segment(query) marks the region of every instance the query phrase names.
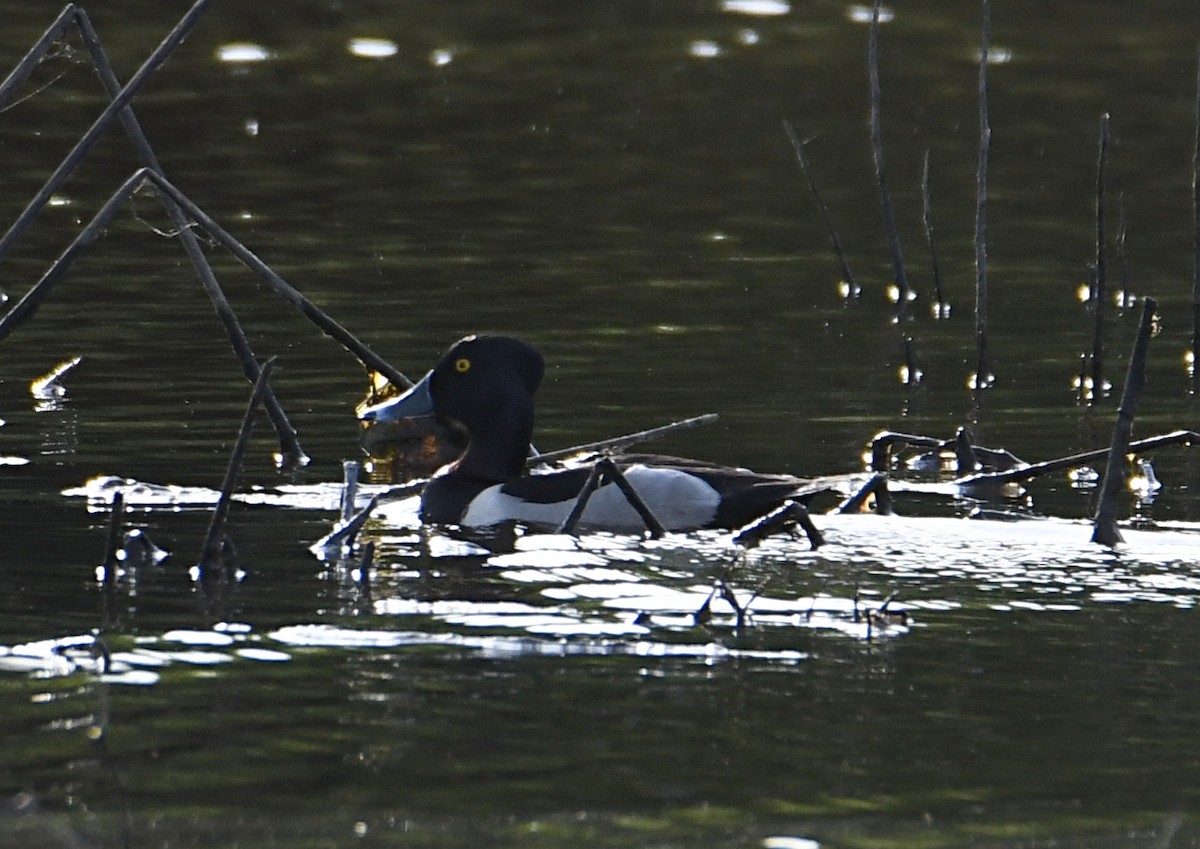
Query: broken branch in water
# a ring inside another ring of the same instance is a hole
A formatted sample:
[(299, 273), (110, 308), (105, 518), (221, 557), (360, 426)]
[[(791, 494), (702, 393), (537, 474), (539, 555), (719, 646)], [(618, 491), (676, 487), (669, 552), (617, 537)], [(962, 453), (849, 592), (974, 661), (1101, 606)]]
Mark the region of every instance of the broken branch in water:
[(754, 547), (767, 537), (783, 531), (791, 531), (798, 523), (804, 530), (813, 550), (817, 549), (825, 542), (823, 536), (812, 520), (803, 504), (796, 500), (790, 499), (772, 511), (739, 531), (733, 538), (733, 543), (746, 548)]
[(1157, 304), (1153, 298), (1146, 298), (1114, 428), (1105, 474), (1101, 487), (1099, 503), (1095, 517), (1092, 541), (1112, 547), (1123, 540), (1116, 524), (1116, 497), (1126, 480), (1125, 457), (1130, 444), (1133, 422), (1144, 384), (1147, 352)]
[(234, 486), (241, 469), (250, 437), (253, 431), (255, 415), (265, 393), (268, 380), (274, 364), (274, 357), (261, 366), (260, 376), (251, 395), (225, 474), (219, 499), (214, 511), (198, 563), (198, 568), (202, 578), (211, 566), (221, 561), (222, 553), (229, 544), (224, 529)]
[[(981, 473), (957, 479), (954, 484), (962, 486), (980, 482), (999, 483), (1019, 483), (1052, 472), (1076, 467), (1086, 463), (1108, 457), (1112, 447), (1106, 447), (1007, 470)], [(1190, 446), (1200, 444), (1200, 432), (1186, 430), (1180, 430), (1166, 434), (1129, 442), (1125, 449), (1125, 453), (1139, 453), (1171, 445)]]

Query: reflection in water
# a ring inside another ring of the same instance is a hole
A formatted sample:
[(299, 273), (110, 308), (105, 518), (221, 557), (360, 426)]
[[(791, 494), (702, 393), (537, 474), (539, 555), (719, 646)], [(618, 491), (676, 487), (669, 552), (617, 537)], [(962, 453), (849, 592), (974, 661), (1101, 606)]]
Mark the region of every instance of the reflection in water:
[(399, 49), (396, 43), (388, 39), (373, 37), (358, 37), (350, 40), (347, 45), (347, 49), (352, 55), (364, 58), (378, 59), (389, 58), (396, 55)]
[(235, 65), (240, 64), (264, 62), (275, 58), (274, 52), (261, 45), (248, 42), (233, 42), (218, 46), (215, 55), (217, 61)]

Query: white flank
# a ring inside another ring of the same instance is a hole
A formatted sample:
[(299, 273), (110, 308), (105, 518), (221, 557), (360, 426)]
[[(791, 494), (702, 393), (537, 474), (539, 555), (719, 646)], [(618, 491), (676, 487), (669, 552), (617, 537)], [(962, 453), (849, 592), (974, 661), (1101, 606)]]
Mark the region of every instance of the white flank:
[[(714, 488), (698, 478), (680, 471), (634, 466), (624, 471), (626, 478), (666, 530), (687, 530), (706, 525), (716, 514), (720, 497)], [(494, 486), (480, 493), (471, 503), (462, 523), (468, 526), (482, 527), (512, 520), (558, 526), (569, 514), (576, 500), (544, 504), (526, 502), (501, 492), (501, 486)], [(580, 520), (580, 525), (620, 531), (639, 531), (645, 527), (640, 516), (614, 484), (607, 484), (594, 491)]]

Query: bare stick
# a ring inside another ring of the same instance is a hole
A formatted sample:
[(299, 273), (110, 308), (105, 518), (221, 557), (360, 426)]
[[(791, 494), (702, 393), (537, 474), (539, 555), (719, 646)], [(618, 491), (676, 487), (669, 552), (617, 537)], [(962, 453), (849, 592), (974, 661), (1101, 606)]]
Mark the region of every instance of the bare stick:
[(946, 441), (932, 437), (888, 431), (882, 431), (873, 438), (871, 445), (871, 470), (875, 472), (885, 472), (889, 469), (891, 456), (891, 447), (896, 444), (907, 445), (929, 448), (941, 448), (946, 445)]
[(34, 68), (44, 59), (52, 44), (61, 37), (71, 22), (76, 12), (74, 4), (67, 4), (55, 20), (29, 50), (0, 85), (0, 111), (6, 107), (15, 89), (25, 82)]
[(878, 32), (881, 0), (874, 0), (872, 17), (868, 43), (868, 66), (870, 82), (870, 117), (872, 148), (885, 229), (892, 257), (894, 280), (898, 289), (897, 312), (901, 313), (905, 310), (910, 299), (910, 291), (901, 250), (900, 241), (885, 173), (881, 121), (881, 93), (878, 62)]
[[(192, 229), (192, 222), (170, 198), (162, 197), (162, 203), (209, 297), (248, 379), (252, 384), (258, 381), (259, 371), (257, 359)], [(305, 465), (308, 460), (298, 442), (297, 433), (269, 385), (263, 402), (280, 441), (280, 465), (287, 468)], [(79, 31), (108, 95), (114, 99), (120, 94), (120, 85), (111, 64), (86, 12), (79, 10), (76, 17)], [(145, 166), (162, 174), (161, 166), (131, 108), (127, 106), (118, 113), (123, 128)]]
[(873, 494), (876, 498), (876, 513), (883, 515), (890, 515), (893, 511), (891, 496), (886, 475), (876, 472), (855, 493), (841, 503), (833, 512), (843, 514), (861, 512), (866, 504), (868, 499)]
[(143, 171), (139, 171), (126, 180), (110, 197), (93, 218), (60, 255), (37, 283), (26, 292), (0, 320), (0, 341), (11, 334), (25, 319), (30, 318), (78, 256), (96, 240), (143, 179)]
[(751, 548), (761, 543), (763, 539), (773, 534), (792, 529), (799, 523), (805, 531), (812, 549), (816, 549), (825, 543), (823, 536), (812, 520), (805, 507), (797, 501), (789, 499), (769, 513), (739, 531), (733, 538), (733, 543), (746, 548)]
[[(7, 313), (0, 317), (0, 340), (7, 338), (18, 326), (33, 315), (58, 282), (72, 266), (74, 261), (98, 239), (118, 212), (152, 171), (143, 168), (131, 175), (110, 197), (92, 219), (60, 255), (37, 283), (28, 290)], [(286, 429), (276, 428), (280, 436), (284, 456), (290, 458), (304, 456), (295, 440), (295, 430), (287, 423)], [(288, 423), (284, 415), (283, 422)]]
[(526, 466), (532, 466), (583, 453), (620, 450), (638, 443), (658, 438), (677, 431), (715, 422), (718, 418), (717, 414), (709, 413), (649, 429), (614, 438), (534, 455), (526, 460)]
[(0, 239), (0, 262), (5, 257), (17, 239), (28, 227), (73, 170), (92, 148), (103, 133), (192, 29), (211, 0), (198, 0), (162, 41), (128, 82), (111, 101), (5, 233)]
[(281, 297), (368, 368), (381, 373), (396, 386), (403, 388), (411, 387), (413, 382), (374, 352), (292, 286), (160, 174), (149, 170), (143, 170), (144, 177), (192, 216), (210, 235), (227, 249), (241, 262), (261, 277)]
[(343, 461), (343, 489), (341, 495), (339, 514), (340, 522), (344, 523), (350, 520), (356, 512), (355, 508), (361, 465), (358, 461)]
[(948, 318), (948, 305), (945, 301), (943, 292), (939, 262), (934, 233), (931, 197), (929, 182), (930, 174), (930, 155), (927, 148), (924, 157), (922, 175), (922, 192), (923, 220), (925, 233), (930, 252), (934, 287), (934, 297), (933, 314), (935, 318)]
[(111, 503), (111, 511), (107, 534), (105, 558), (103, 564), (105, 584), (110, 584), (116, 580), (117, 566), (117, 553), (120, 543), (120, 531), (123, 523), (124, 507), (124, 490), (119, 490), (114, 493)]
[(557, 533), (569, 534), (573, 532), (592, 495), (600, 483), (602, 468), (601, 462), (597, 462), (592, 468), (583, 486), (580, 491), (570, 512), (557, 529)]
[(813, 176), (803, 144), (789, 121), (785, 119), (782, 124), (791, 143), (798, 162), (816, 201), (827, 231), (832, 246), (841, 268), (843, 280), (847, 287), (847, 294), (852, 297), (857, 295), (860, 290), (846, 259), (839, 237), (833, 225), (831, 217)]
[(977, 189), (975, 243), (977, 279), (975, 305), (977, 360), (973, 389), (977, 390), (985, 388), (990, 384), (988, 353), (988, 281), (986, 227), (987, 195), (987, 179), (991, 132), (988, 105), (988, 68), (991, 34), (990, 0), (982, 0), (983, 15), (978, 88), (979, 112), (979, 150), (977, 172)]
[[(330, 551), (351, 549), (355, 539), (384, 494), (378, 494), (373, 496), (368, 504), (348, 519), (338, 522), (330, 533), (313, 544), (309, 550), (319, 556)], [(419, 489), (426, 481), (422, 481), (419, 486), (405, 485), (405, 489)]]
[(370, 584), (370, 571), (373, 567), (373, 563), (375, 550), (375, 543), (373, 540), (368, 542), (363, 546), (362, 555), (358, 566), (359, 574), (359, 581), (364, 587), (369, 588)]
[[(979, 482), (999, 483), (1019, 482), (1032, 479), (1041, 475), (1065, 469), (1073, 468), (1089, 462), (1107, 457), (1110, 452), (1110, 447), (1106, 447), (1024, 466), (993, 472), (984, 472), (960, 478), (953, 483), (957, 486), (966, 486)], [(1200, 444), (1200, 432), (1180, 430), (1166, 434), (1130, 442), (1126, 448), (1126, 453), (1137, 453), (1171, 445), (1179, 445), (1188, 446)]]
[(215, 508), (201, 553), (198, 565), (202, 576), (209, 566), (218, 561), (225, 543), (224, 528), (234, 487), (242, 466), (245, 454), (254, 426), (255, 415), (263, 397), (274, 362), (273, 358), (261, 366), (259, 379), (255, 385), (236, 441), (225, 474), (219, 499)]
[(1157, 305), (1153, 298), (1146, 298), (1114, 427), (1112, 443), (1109, 450), (1106, 471), (1101, 486), (1099, 503), (1095, 517), (1092, 541), (1108, 546), (1114, 546), (1122, 541), (1116, 518), (1116, 499), (1126, 480), (1126, 456), (1131, 441), (1132, 427), (1141, 393), (1144, 386), (1147, 351)]
[(1105, 175), (1110, 134), (1110, 116), (1106, 112), (1101, 119), (1096, 188), (1096, 243), (1095, 276), (1093, 291), (1093, 304), (1095, 321), (1091, 362), (1091, 372), (1094, 400), (1103, 396), (1104, 330), (1105, 309), (1107, 300), (1105, 214)]
[(597, 465), (602, 466), (602, 471), (612, 480), (641, 518), (652, 538), (661, 537), (665, 532), (664, 528), (647, 505), (614, 462), (608, 458), (602, 458)]

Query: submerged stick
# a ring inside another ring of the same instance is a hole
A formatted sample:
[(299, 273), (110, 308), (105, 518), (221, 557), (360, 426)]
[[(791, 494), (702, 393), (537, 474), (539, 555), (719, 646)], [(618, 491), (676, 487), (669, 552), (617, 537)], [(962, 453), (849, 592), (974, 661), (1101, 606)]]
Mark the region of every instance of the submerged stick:
[(988, 104), (988, 66), (991, 36), (990, 0), (982, 0), (983, 17), (978, 86), (979, 116), (979, 144), (976, 186), (977, 190), (975, 240), (976, 274), (975, 321), (977, 352), (977, 363), (972, 389), (979, 390), (990, 385), (988, 354), (988, 279), (986, 234), (987, 180), (991, 133)]
[(870, 83), (870, 119), (873, 156), (886, 234), (892, 258), (895, 285), (898, 289), (897, 312), (902, 313), (907, 306), (911, 293), (903, 260), (899, 236), (885, 173), (881, 121), (881, 92), (878, 62), (878, 32), (881, 0), (874, 0), (868, 43), (868, 67)]
[(1092, 288), (1094, 315), (1095, 320), (1091, 361), (1091, 373), (1094, 399), (1103, 396), (1104, 332), (1105, 307), (1107, 300), (1105, 216), (1105, 175), (1110, 134), (1110, 116), (1106, 113), (1101, 117), (1096, 187), (1096, 249), (1094, 282)]
[(677, 431), (715, 422), (718, 418), (718, 414), (710, 413), (674, 422), (669, 424), (613, 438), (534, 455), (527, 459), (526, 466), (532, 466), (578, 454), (601, 451), (620, 450), (635, 444), (664, 436)]
[(846, 285), (846, 294), (851, 297), (856, 297), (861, 290), (854, 278), (827, 207), (818, 188), (806, 155), (803, 142), (799, 138), (790, 122), (784, 119), (783, 126), (792, 146), (799, 164), (817, 204), (823, 220), (832, 246), (841, 268), (843, 280)]
[(924, 229), (930, 252), (934, 290), (934, 303), (932, 309), (934, 317), (940, 319), (949, 317), (949, 306), (945, 301), (942, 285), (939, 261), (934, 233), (930, 187), (929, 183), (930, 173), (930, 156), (928, 148), (924, 156), (921, 182)]
[(115, 97), (109, 103), (64, 159), (0, 240), (0, 261), (2, 261), (17, 239), (28, 227), (73, 170), (92, 148), (103, 133), (193, 28), (204, 10), (211, 0), (198, 0), (145, 61)]
[(253, 431), (256, 412), (265, 393), (268, 380), (274, 364), (274, 357), (263, 364), (249, 401), (225, 474), (219, 499), (215, 508), (201, 552), (198, 565), (202, 577), (209, 566), (219, 561), (227, 542), (224, 529), (233, 489), (242, 466), (247, 446)]
[(1131, 439), (1133, 421), (1145, 380), (1146, 356), (1157, 304), (1153, 298), (1146, 298), (1116, 419), (1104, 477), (1101, 486), (1099, 503), (1095, 517), (1092, 541), (1108, 546), (1114, 546), (1122, 541), (1116, 518), (1117, 496), (1126, 480), (1126, 457)]

